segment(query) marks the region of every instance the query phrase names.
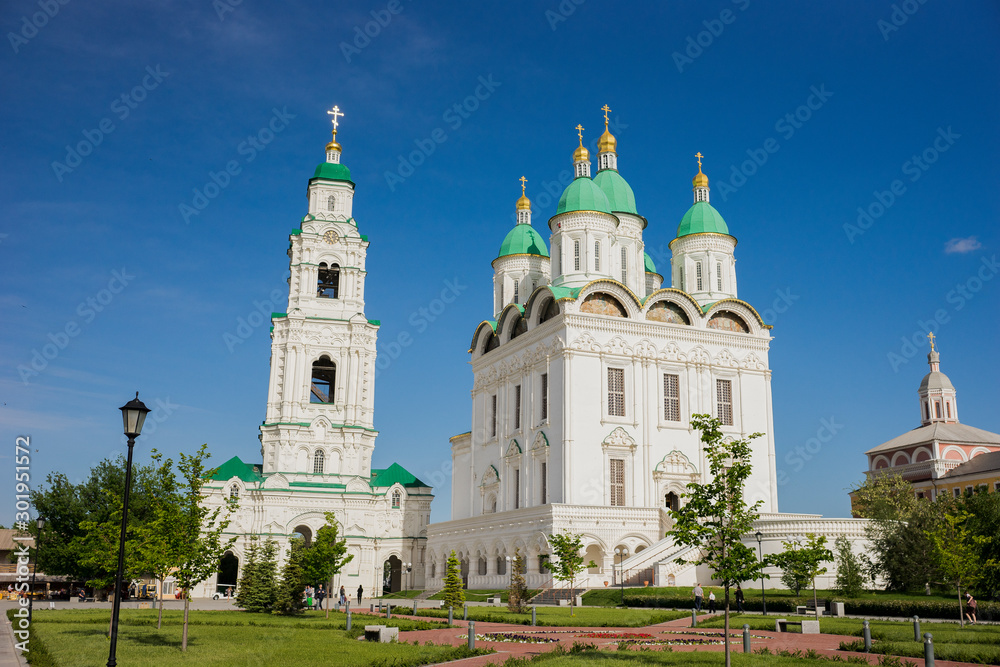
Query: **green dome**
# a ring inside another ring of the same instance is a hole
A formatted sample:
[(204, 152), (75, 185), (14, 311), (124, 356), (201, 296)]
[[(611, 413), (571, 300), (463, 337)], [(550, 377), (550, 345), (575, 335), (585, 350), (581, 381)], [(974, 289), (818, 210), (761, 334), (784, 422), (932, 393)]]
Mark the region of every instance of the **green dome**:
[(655, 265), (653, 261), (648, 253), (644, 251), (644, 265), (646, 273), (657, 273)]
[(351, 177), (350, 170), (343, 164), (325, 162), (318, 165), (315, 171), (313, 178), (321, 178), (329, 180), (344, 181), (351, 181)]
[(612, 211), (628, 213), (638, 215), (633, 190), (617, 170), (605, 169), (598, 173), (594, 179), (594, 183), (602, 190), (607, 197)]
[(597, 211), (611, 214), (611, 208), (607, 197), (600, 187), (589, 178), (582, 176), (574, 179), (564, 191), (558, 203), (556, 214), (574, 211)]
[(506, 236), (501, 246), (498, 257), (520, 254), (528, 254), (549, 257), (549, 253), (542, 237), (530, 224), (517, 224)]
[(677, 231), (677, 237), (700, 233), (715, 233), (729, 235), (728, 227), (720, 214), (708, 202), (697, 202), (684, 214)]

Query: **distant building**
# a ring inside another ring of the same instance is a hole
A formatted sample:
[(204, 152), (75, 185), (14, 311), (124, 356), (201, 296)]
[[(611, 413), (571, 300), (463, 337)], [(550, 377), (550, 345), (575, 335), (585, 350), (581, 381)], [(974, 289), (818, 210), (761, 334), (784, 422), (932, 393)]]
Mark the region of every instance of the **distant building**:
[(921, 419), (921, 426), (877, 446), (867, 452), (869, 467), (867, 474), (869, 478), (884, 474), (898, 474), (911, 483), (918, 497), (933, 499), (944, 493), (955, 497), (983, 485), (994, 491), (1000, 490), (1000, 435), (960, 423), (958, 418), (957, 391), (947, 375), (940, 371), (940, 354), (934, 349), (933, 334), (929, 334), (932, 349), (928, 356), (930, 371), (922, 380), (918, 390)]

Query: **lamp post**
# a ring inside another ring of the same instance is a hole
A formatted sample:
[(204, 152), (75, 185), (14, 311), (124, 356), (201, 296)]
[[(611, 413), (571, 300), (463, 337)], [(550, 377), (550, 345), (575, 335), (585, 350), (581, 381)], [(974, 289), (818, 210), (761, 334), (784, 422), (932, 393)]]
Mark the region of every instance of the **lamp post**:
[(29, 621), (33, 621), (33, 602), (36, 576), (37, 572), (41, 541), (41, 532), (45, 524), (45, 519), (39, 516), (36, 521), (38, 532), (35, 545), (35, 564), (32, 572), (31, 587), (29, 594)]
[(629, 555), (629, 551), (627, 547), (620, 547), (615, 549), (615, 553), (619, 558), (620, 579), (621, 595), (621, 606), (624, 606), (624, 579), (623, 560)]
[(512, 569), (514, 562), (511, 556), (506, 556), (505, 558), (507, 567), (508, 581), (508, 591), (512, 585), (512, 578), (513, 574)]
[(762, 533), (758, 530), (755, 534), (758, 543), (759, 557), (761, 565), (761, 581), (762, 599), (763, 615), (767, 615), (766, 606), (766, 599), (764, 589), (763, 564), (762, 557)]
[(409, 585), (404, 588), (408, 589), (412, 584), (412, 574), (411, 576), (412, 568), (412, 563), (408, 562), (403, 564), (405, 570), (407, 582)]
[(119, 614), (121, 597), (127, 522), (129, 504), (132, 469), (132, 458), (135, 439), (140, 435), (145, 418), (149, 410), (138, 398), (138, 391), (136, 397), (120, 408), (122, 413), (124, 428), (124, 434), (128, 439), (128, 449), (125, 484), (123, 500), (123, 512), (120, 537), (117, 570), (115, 583), (109, 655), (107, 667), (117, 667), (116, 654)]

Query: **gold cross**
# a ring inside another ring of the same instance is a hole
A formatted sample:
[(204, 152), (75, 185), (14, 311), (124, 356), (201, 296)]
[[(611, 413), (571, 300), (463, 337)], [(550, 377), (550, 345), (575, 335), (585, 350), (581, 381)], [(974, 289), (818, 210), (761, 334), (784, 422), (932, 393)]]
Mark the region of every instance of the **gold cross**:
[(578, 124), (574, 129), (578, 130), (578, 135), (580, 140), (580, 144), (582, 147), (582, 133), (585, 128), (580, 124)]
[(525, 191), (527, 179), (523, 176), (519, 179), (522, 185), (522, 196), (526, 195), (525, 194)]
[(332, 123), (335, 131), (338, 127), (338, 117), (343, 117), (345, 114), (340, 111), (339, 107), (336, 104), (332, 109), (327, 111), (328, 114), (333, 116)]
[(605, 104), (601, 109), (604, 113), (604, 118), (606, 126), (606, 128), (609, 122), (608, 113), (612, 110), (608, 107), (609, 106)]
[(933, 332), (930, 332), (926, 335), (930, 342), (931, 350), (934, 351), (934, 340), (935, 336)]
[(701, 172), (702, 165), (701, 160), (703, 156), (699, 151), (695, 156), (698, 160), (699, 172)]

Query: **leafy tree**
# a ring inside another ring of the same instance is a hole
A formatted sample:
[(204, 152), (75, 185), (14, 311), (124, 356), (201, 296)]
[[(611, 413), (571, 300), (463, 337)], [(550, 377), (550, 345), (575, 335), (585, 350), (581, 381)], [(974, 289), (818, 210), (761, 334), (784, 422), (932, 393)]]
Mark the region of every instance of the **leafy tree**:
[(279, 614), (292, 615), (300, 613), (303, 607), (302, 601), (305, 584), (303, 570), (303, 554), (305, 549), (304, 542), (301, 538), (291, 538), (288, 558), (284, 566), (275, 605), (275, 609)]
[(444, 606), (453, 608), (462, 606), (465, 602), (465, 596), (463, 582), (461, 575), (460, 563), (454, 551), (451, 552), (447, 560), (443, 592)]
[(227, 505), (213, 510), (202, 504), (202, 489), (209, 478), (215, 471), (206, 467), (205, 462), (210, 456), (207, 450), (207, 444), (203, 444), (193, 455), (181, 453), (178, 468), (183, 480), (175, 497), (177, 506), (176, 523), (170, 533), (171, 548), (176, 550), (177, 558), (175, 575), (178, 585), (184, 591), (184, 611), (181, 649), (186, 652), (189, 626), (189, 610), (191, 590), (217, 572), (219, 560), (236, 541), (236, 536), (224, 541), (223, 535), (230, 522), (231, 513), (235, 510), (237, 501), (231, 498)]
[(582, 536), (568, 531), (561, 533), (548, 535), (548, 542), (552, 550), (552, 557), (546, 562), (546, 566), (557, 580), (570, 583), (571, 594), (570, 605), (570, 615), (574, 616), (575, 590), (575, 579), (584, 569), (597, 567), (593, 560), (585, 564), (584, 559), (580, 552), (582, 548)]
[(965, 496), (959, 500), (959, 510), (968, 513), (967, 527), (970, 532), (982, 539), (977, 541), (977, 557), (980, 565), (978, 586), (983, 592), (983, 598), (996, 599), (1000, 593), (1000, 493), (987, 491), (986, 487), (980, 487), (975, 493)]
[(861, 594), (864, 588), (864, 565), (861, 559), (853, 551), (850, 540), (843, 536), (836, 538), (835, 544), (837, 571), (835, 585), (846, 597), (855, 598)]
[(751, 533), (763, 501), (759, 500), (749, 507), (744, 500), (744, 487), (751, 473), (751, 441), (763, 435), (757, 432), (744, 439), (729, 439), (722, 433), (720, 421), (705, 414), (694, 414), (690, 425), (700, 431), (708, 466), (709, 479), (702, 482), (692, 482), (687, 485), (688, 492), (681, 495), (688, 501), (677, 510), (669, 512), (674, 520), (673, 535), (676, 543), (700, 548), (697, 557), (689, 562), (696, 565), (706, 564), (713, 570), (715, 579), (722, 581), (725, 593), (725, 614), (724, 627), (726, 667), (731, 665), (729, 641), (730, 588), (741, 582), (762, 577), (762, 565), (753, 549), (744, 545), (741, 538)]
[(159, 452), (153, 450), (152, 458), (157, 465), (155, 473), (158, 479), (157, 486), (160, 490), (159, 494), (151, 500), (151, 518), (139, 528), (137, 548), (140, 567), (157, 579), (158, 610), (157, 629), (162, 628), (163, 596), (163, 583), (165, 579), (181, 560), (178, 541), (173, 536), (174, 528), (180, 520), (180, 506), (176, 501), (178, 488), (171, 458), (164, 460)]
[(962, 595), (962, 587), (975, 585), (980, 569), (980, 563), (977, 556), (978, 548), (985, 538), (972, 534), (967, 525), (970, 516), (963, 511), (955, 515), (948, 515), (934, 528), (927, 532), (935, 547), (934, 556), (944, 583), (954, 585), (957, 590), (960, 622), (960, 627), (964, 627), (964, 615)]
[(524, 575), (525, 567), (525, 560), (518, 548), (515, 548), (514, 556), (511, 562), (512, 569), (508, 591), (508, 610), (515, 613), (525, 613), (525, 608), (527, 587)]
[(781, 579), (783, 585), (790, 590), (795, 590), (795, 596), (799, 596), (801, 589), (809, 583), (810, 579), (805, 567), (805, 563), (799, 551), (801, 545), (798, 540), (783, 543), (783, 551), (773, 556), (771, 562), (782, 570)]
[[(346, 539), (338, 539), (338, 523), (333, 512), (325, 513), (326, 525), (320, 528), (312, 545), (306, 548), (303, 558), (303, 576), (305, 581), (310, 584), (315, 585), (329, 581), (328, 592), (328, 598), (334, 594), (334, 576), (339, 573), (345, 565), (353, 559), (353, 555), (347, 554)], [(329, 618), (329, 602), (326, 606), (326, 617)]]
[(275, 606), (277, 595), (277, 543), (270, 537), (261, 544), (259, 536), (253, 535), (250, 538), (236, 597), (236, 605), (249, 612), (270, 613)]

